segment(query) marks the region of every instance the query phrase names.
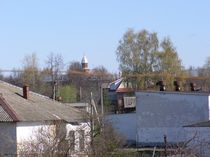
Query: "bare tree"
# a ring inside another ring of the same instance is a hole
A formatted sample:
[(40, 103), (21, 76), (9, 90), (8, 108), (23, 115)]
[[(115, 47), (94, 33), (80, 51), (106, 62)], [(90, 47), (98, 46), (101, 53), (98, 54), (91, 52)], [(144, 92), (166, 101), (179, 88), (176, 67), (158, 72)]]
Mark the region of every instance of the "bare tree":
[(47, 63), (47, 68), (49, 72), (49, 75), (51, 78), (52, 93), (51, 94), (53, 99), (56, 99), (56, 94), (57, 88), (61, 74), (62, 74), (62, 70), (64, 66), (63, 59), (62, 55), (61, 54), (57, 54), (51, 53), (48, 57), (48, 59), (46, 63)]
[(97, 106), (96, 106), (92, 96), (91, 95), (91, 99), (90, 104), (91, 104), (90, 108), (90, 112), (83, 114), (85, 119), (89, 121), (90, 132), (89, 136), (91, 139), (89, 146), (87, 150), (87, 153), (89, 157), (99, 157), (97, 156), (104, 157), (111, 157), (117, 154), (114, 153), (119, 153), (119, 149), (122, 148), (122, 147), (124, 143), (124, 139), (122, 135), (121, 135), (115, 130), (114, 129), (109, 121), (103, 115), (98, 112), (98, 110)]
[(166, 136), (164, 136), (165, 146), (164, 155), (168, 157), (207, 157), (208, 154), (210, 150), (209, 148), (210, 144), (206, 139), (201, 137), (196, 131), (189, 139), (185, 141), (172, 144), (171, 143), (167, 143)]
[(42, 79), (41, 81), (40, 76), (38, 63), (38, 59), (36, 55), (36, 53), (31, 53), (33, 54), (27, 55), (25, 56), (23, 60), (23, 73), (22, 71), (21, 76), (22, 84), (28, 84), (26, 85), (30, 86), (31, 90), (38, 92), (40, 91), (41, 83)]
[(72, 71), (76, 71), (81, 72), (83, 71), (81, 63), (77, 61), (72, 61), (74, 62), (71, 62), (68, 68), (67, 72), (68, 74)]

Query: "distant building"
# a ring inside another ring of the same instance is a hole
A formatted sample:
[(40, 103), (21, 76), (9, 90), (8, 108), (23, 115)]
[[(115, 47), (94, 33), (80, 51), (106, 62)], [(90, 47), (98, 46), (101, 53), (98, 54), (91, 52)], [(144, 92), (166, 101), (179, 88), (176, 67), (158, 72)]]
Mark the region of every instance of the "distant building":
[(81, 61), (82, 67), (82, 69), (84, 72), (88, 72), (89, 71), (88, 64), (88, 60), (86, 56), (84, 55)]
[(135, 111), (136, 105), (136, 101), (135, 92), (132, 86), (132, 84), (123, 78), (121, 78), (119, 79), (114, 81), (109, 84), (109, 98), (111, 102), (112, 108), (114, 109), (115, 113), (126, 113)]

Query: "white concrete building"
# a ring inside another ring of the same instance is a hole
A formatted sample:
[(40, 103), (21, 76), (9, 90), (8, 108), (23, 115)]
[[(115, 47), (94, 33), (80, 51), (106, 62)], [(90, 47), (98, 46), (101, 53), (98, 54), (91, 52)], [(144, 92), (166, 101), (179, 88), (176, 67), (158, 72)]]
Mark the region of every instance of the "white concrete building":
[(163, 142), (163, 136), (166, 135), (169, 142), (179, 142), (187, 140), (188, 136), (186, 135), (188, 134), (184, 127), (185, 126), (196, 123), (210, 120), (210, 97), (208, 93), (195, 93), (173, 92), (136, 92), (137, 102), (136, 112), (137, 116), (137, 143), (159, 143)]
[(74, 147), (71, 151), (75, 153), (81, 152), (88, 146), (86, 145), (90, 140), (88, 135), (90, 130), (88, 123), (84, 121), (80, 111), (68, 105), (63, 104), (36, 93), (30, 92), (28, 88), (23, 89), (9, 84), (1, 81), (0, 84), (0, 154), (18, 154), (20, 151), (22, 145), (26, 142), (36, 139), (37, 134), (40, 130), (43, 133), (48, 133), (53, 136), (57, 136), (60, 131), (57, 130), (62, 128), (62, 134), (65, 139), (69, 141), (68, 139), (71, 138), (71, 143)]
[(134, 146), (154, 146), (163, 145), (164, 139), (165, 134), (168, 142), (172, 144), (175, 143), (184, 142), (192, 138), (196, 134), (200, 140), (210, 141), (210, 93), (190, 92), (170, 92), (162, 91), (164, 92), (156, 91), (140, 91), (136, 93), (136, 112), (127, 114), (117, 114), (109, 115), (108, 118), (112, 123), (114, 128), (115, 128), (124, 136), (128, 143)]

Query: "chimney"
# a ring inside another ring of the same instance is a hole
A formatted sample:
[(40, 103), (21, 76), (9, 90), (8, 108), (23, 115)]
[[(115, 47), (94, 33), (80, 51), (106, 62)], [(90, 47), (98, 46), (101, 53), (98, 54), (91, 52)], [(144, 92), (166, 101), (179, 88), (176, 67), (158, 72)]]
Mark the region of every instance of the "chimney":
[(29, 86), (25, 85), (23, 87), (23, 98), (28, 99), (29, 97)]
[(195, 83), (192, 82), (190, 83), (191, 91), (201, 91), (201, 88), (197, 88)]
[(160, 87), (160, 91), (165, 91), (166, 89), (166, 87), (164, 86), (166, 86), (164, 82), (163, 81), (159, 81), (156, 83), (157, 84), (155, 85)]
[(190, 84), (191, 90), (192, 91), (196, 91), (196, 84), (191, 82)]
[(181, 91), (180, 84), (180, 82), (178, 81), (174, 81), (175, 91)]

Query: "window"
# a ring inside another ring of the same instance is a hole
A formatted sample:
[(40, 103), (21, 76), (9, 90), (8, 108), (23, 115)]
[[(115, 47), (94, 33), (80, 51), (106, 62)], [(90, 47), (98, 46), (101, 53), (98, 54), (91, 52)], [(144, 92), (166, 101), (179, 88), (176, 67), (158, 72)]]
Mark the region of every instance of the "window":
[(84, 141), (85, 143), (84, 139), (85, 141), (85, 134), (84, 130), (80, 130), (79, 133), (79, 145), (80, 151), (83, 151), (85, 146)]
[(69, 142), (70, 150), (73, 151), (75, 150), (75, 131), (70, 131), (69, 134)]

